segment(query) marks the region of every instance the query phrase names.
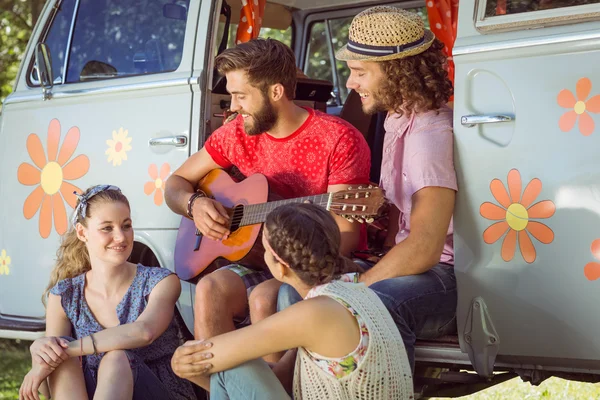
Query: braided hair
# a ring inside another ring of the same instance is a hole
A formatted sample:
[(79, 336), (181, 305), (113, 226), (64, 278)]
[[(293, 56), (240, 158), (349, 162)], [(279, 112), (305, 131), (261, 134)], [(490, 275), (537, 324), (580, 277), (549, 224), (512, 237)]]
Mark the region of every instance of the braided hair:
[(279, 257), (289, 266), (304, 283), (313, 286), (327, 283), (337, 278), (345, 272), (347, 260), (340, 255), (340, 246), (341, 236), (338, 226), (330, 213), (322, 208), (312, 204), (303, 203), (279, 206), (266, 217), (265, 226), (268, 232), (268, 243)]

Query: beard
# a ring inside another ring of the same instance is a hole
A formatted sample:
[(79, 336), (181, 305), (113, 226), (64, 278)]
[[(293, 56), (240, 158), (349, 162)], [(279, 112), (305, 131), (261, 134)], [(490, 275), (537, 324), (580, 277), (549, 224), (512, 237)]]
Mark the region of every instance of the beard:
[(390, 83), (386, 80), (382, 80), (379, 86), (376, 90), (372, 91), (370, 95), (371, 104), (368, 106), (363, 105), (362, 108), (363, 112), (368, 115), (373, 115), (380, 112), (387, 112), (394, 108), (388, 105), (384, 94), (389, 93), (393, 89)]
[(258, 135), (267, 132), (274, 127), (278, 119), (277, 113), (267, 97), (263, 95), (263, 103), (259, 110), (252, 114), (250, 116), (253, 122), (244, 122), (244, 127), (247, 134), (251, 136)]

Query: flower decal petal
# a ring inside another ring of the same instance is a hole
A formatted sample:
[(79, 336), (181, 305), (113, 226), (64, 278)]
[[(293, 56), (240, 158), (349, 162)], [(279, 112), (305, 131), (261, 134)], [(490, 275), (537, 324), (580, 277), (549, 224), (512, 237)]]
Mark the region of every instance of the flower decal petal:
[(67, 231), (68, 227), (68, 222), (66, 210), (62, 197), (59, 193), (52, 196), (52, 203), (53, 215), (55, 226), (56, 231), (59, 235), (63, 235)]
[(157, 164), (151, 164), (148, 169), (148, 171), (149, 175), (152, 180), (156, 180), (158, 177), (158, 169), (156, 165)]
[(550, 228), (543, 224), (539, 222), (535, 221), (529, 221), (527, 229), (531, 235), (539, 241), (545, 244), (551, 243), (554, 239), (554, 232)]
[(40, 207), (43, 199), (45, 195), (44, 191), (41, 186), (38, 186), (27, 198), (25, 201), (24, 206), (23, 212), (26, 219), (30, 219), (36, 214)]
[(84, 155), (80, 155), (63, 167), (63, 178), (69, 180), (75, 180), (80, 178), (84, 176), (89, 170), (90, 164), (88, 157)]
[(489, 202), (486, 202), (481, 205), (480, 209), (480, 213), (484, 218), (492, 220), (502, 220), (506, 218), (506, 210), (501, 207)]
[(77, 127), (73, 127), (68, 131), (63, 143), (63, 145), (60, 152), (58, 162), (61, 166), (65, 164), (73, 155), (79, 142), (80, 136), (80, 132)]
[(509, 224), (504, 221), (493, 224), (484, 231), (483, 237), (485, 242), (486, 243), (490, 244), (494, 243), (504, 235), (509, 228)]
[(501, 247), (501, 255), (503, 260), (507, 262), (513, 260), (517, 245), (524, 260), (528, 263), (533, 263), (538, 255), (530, 235), (543, 244), (550, 244), (554, 239), (554, 233), (551, 228), (542, 223), (531, 220), (548, 218), (554, 215), (556, 208), (553, 202), (549, 200), (540, 201), (530, 206), (540, 194), (542, 189), (542, 183), (539, 179), (535, 178), (530, 181), (521, 195), (522, 183), (521, 175), (518, 170), (514, 169), (509, 172), (507, 179), (510, 197), (500, 179), (493, 179), (490, 186), (491, 192), (500, 205), (496, 205), (485, 201), (480, 207), (480, 215), (489, 220), (498, 221), (486, 228), (483, 234), (483, 241), (488, 244), (493, 244), (506, 234)]
[(151, 182), (146, 182), (144, 186), (144, 193), (147, 195), (151, 195), (154, 191), (156, 187), (154, 181), (149, 181)]
[(554, 215), (555, 211), (555, 206), (553, 202), (549, 200), (545, 200), (537, 203), (528, 209), (528, 213), (530, 218), (538, 218), (542, 219), (544, 218), (548, 218)]
[(514, 256), (516, 250), (517, 238), (517, 232), (511, 229), (506, 236), (503, 242), (501, 250), (501, 256), (504, 261), (508, 262), (512, 260)]
[(564, 108), (573, 108), (575, 105), (577, 101), (575, 97), (571, 91), (566, 89), (563, 89), (558, 95), (557, 99), (558, 105)]
[(595, 125), (593, 118), (587, 113), (584, 113), (580, 115), (579, 126), (579, 130), (582, 135), (587, 136), (591, 135), (594, 131)]
[(591, 91), (592, 85), (590, 79), (586, 78), (582, 78), (577, 82), (576, 86), (577, 100), (582, 101), (584, 101), (589, 95)]
[(39, 228), (40, 234), (44, 239), (48, 238), (51, 232), (52, 224), (52, 205), (51, 196), (46, 195), (43, 200), (40, 212), (39, 224)]
[(53, 222), (56, 231), (60, 236), (68, 230), (68, 219), (64, 201), (74, 209), (76, 200), (73, 190), (82, 191), (67, 181), (81, 178), (88, 172), (90, 164), (87, 156), (80, 155), (65, 165), (74, 154), (80, 138), (80, 133), (78, 127), (72, 127), (66, 134), (61, 147), (59, 146), (61, 126), (59, 120), (53, 119), (49, 124), (47, 136), (47, 151), (48, 157), (46, 158), (41, 141), (36, 134), (30, 134), (27, 139), (26, 146), (29, 154), (35, 166), (25, 163), (20, 164), (17, 173), (17, 177), (20, 183), (27, 186), (38, 185), (25, 200), (23, 208), (23, 214), (26, 219), (31, 219), (39, 211), (39, 233), (42, 238), (48, 238), (52, 230)]
[(162, 205), (164, 199), (162, 190), (156, 190), (154, 196), (154, 203), (158, 206)]
[(533, 178), (529, 183), (523, 192), (523, 196), (521, 200), (521, 204), (526, 208), (528, 208), (539, 195), (541, 193), (542, 185), (541, 181), (537, 178)]
[(600, 263), (596, 262), (589, 262), (584, 268), (584, 274), (587, 279), (591, 281), (597, 280), (600, 276)]
[(508, 208), (511, 203), (508, 193), (505, 188), (502, 182), (498, 179), (494, 179), (490, 185), (491, 192), (494, 197), (503, 207)]
[(28, 186), (36, 185), (40, 183), (41, 177), (41, 171), (36, 168), (30, 164), (26, 163), (22, 163), (19, 167), (17, 173), (18, 181), (22, 184)]
[(512, 169), (508, 175), (508, 185), (510, 193), (511, 203), (518, 203), (520, 200), (522, 185), (520, 174), (517, 169)]
[(559, 120), (559, 128), (564, 132), (568, 132), (573, 129), (576, 123), (578, 114), (574, 111), (569, 111), (561, 116)]
[(48, 145), (48, 161), (55, 161), (58, 153), (60, 138), (60, 124), (58, 120), (54, 119), (50, 123), (48, 130), (47, 147)]
[(600, 95), (596, 95), (590, 99), (586, 102), (586, 110), (589, 112), (596, 113), (600, 113)]
[(39, 138), (36, 134), (32, 134), (28, 136), (26, 146), (30, 156), (32, 160), (37, 167), (41, 169), (46, 165), (46, 158), (44, 152), (43, 146)]
[(536, 251), (534, 246), (526, 230), (523, 230), (518, 233), (519, 244), (521, 253), (524, 259), (528, 263), (533, 263), (536, 258)]

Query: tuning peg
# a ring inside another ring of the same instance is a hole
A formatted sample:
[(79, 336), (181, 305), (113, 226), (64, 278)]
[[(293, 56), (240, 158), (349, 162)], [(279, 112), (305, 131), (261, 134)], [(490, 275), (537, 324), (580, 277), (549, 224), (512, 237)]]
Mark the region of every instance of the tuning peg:
[(360, 223), (364, 223), (364, 220), (361, 218), (357, 218), (357, 221)]
[(369, 185), (368, 188), (368, 189), (372, 189), (373, 187), (373, 185)]
[(353, 206), (352, 207), (352, 211), (356, 211), (357, 210), (357, 206), (355, 205)]
[(369, 224), (374, 222), (374, 218), (370, 217), (369, 217), (364, 220), (368, 223), (369, 223)]
[(353, 189), (352, 186), (349, 186), (347, 190), (352, 190)]
[(359, 191), (360, 190), (363, 189), (363, 186), (358, 186)]
[(353, 223), (354, 221), (354, 220), (351, 216), (347, 216), (345, 217), (349, 222)]

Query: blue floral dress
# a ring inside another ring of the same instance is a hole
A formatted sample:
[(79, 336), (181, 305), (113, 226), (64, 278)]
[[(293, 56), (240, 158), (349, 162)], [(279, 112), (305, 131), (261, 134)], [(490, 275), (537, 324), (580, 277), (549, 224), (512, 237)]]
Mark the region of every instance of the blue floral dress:
[[(173, 320), (166, 331), (149, 346), (126, 351), (133, 368), (135, 363), (144, 363), (169, 391), (172, 398), (179, 400), (196, 399), (190, 382), (176, 376), (172, 370), (170, 362), (172, 356), (179, 344), (178, 332)], [(72, 325), (72, 336), (78, 339), (106, 329), (97, 322), (84, 297), (85, 273), (72, 278), (59, 281), (49, 292), (61, 297), (61, 304)], [(158, 283), (173, 272), (163, 268), (138, 265), (136, 275), (128, 290), (116, 309), (118, 318), (121, 325), (135, 322), (147, 306), (149, 294)], [(86, 373), (90, 373), (96, 382), (99, 364), (105, 353), (101, 353), (97, 355), (89, 355), (84, 357)]]

